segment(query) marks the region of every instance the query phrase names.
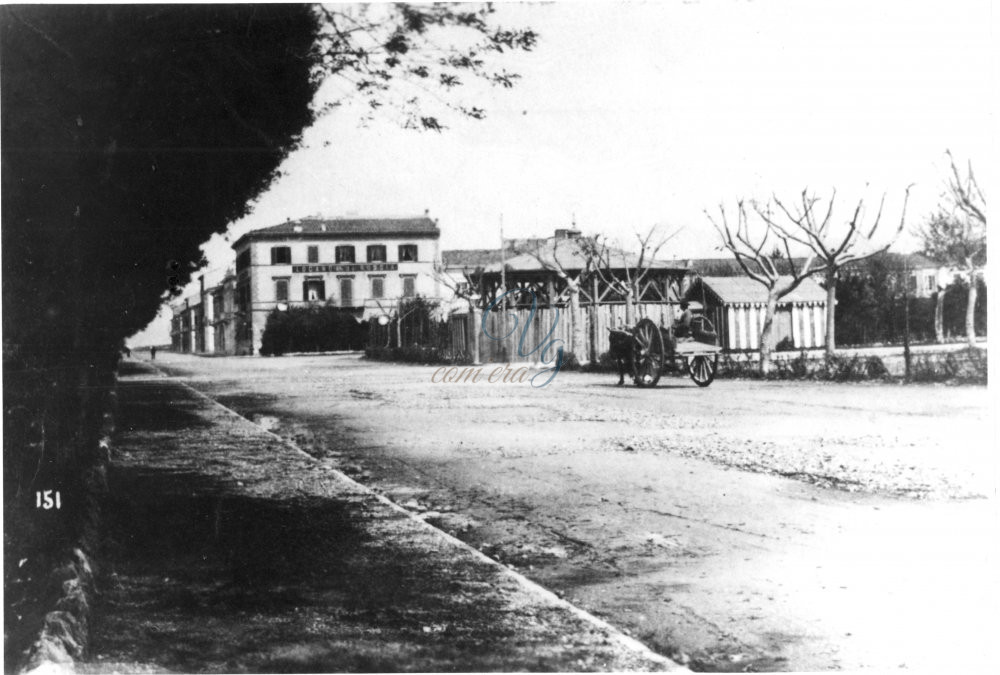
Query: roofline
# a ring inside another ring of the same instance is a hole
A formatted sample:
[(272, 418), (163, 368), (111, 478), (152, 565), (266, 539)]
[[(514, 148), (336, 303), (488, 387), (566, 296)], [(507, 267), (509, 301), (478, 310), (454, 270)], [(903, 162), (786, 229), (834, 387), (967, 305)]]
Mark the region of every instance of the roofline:
[[(525, 269), (517, 269), (511, 268), (508, 264), (505, 271), (507, 275), (516, 274), (557, 273), (556, 271), (543, 266), (542, 267)], [(689, 268), (684, 267), (659, 266), (645, 268), (652, 272), (660, 271), (678, 273), (688, 273), (693, 271)], [(500, 274), (501, 271), (498, 263), (492, 263), (484, 267), (483, 272), (486, 274)], [(617, 270), (634, 270), (636, 266), (616, 266), (608, 268), (606, 267), (601, 269), (616, 271)], [(564, 267), (564, 271), (578, 271), (584, 269), (581, 267)]]
[(439, 239), (441, 230), (435, 228), (433, 231), (415, 232), (398, 231), (351, 233), (328, 232), (300, 233), (294, 233), (252, 231), (243, 235), (231, 245), (234, 250), (248, 242), (256, 240), (361, 240), (391, 238), (418, 239)]

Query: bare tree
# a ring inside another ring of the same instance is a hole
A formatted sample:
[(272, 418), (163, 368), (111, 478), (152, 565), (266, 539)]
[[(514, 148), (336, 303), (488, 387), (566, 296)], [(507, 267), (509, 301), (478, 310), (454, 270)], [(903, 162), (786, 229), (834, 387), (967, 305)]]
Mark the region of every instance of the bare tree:
[[(970, 347), (975, 347), (975, 306), (978, 290), (977, 285), (981, 271), (986, 261), (986, 198), (977, 182), (970, 161), (964, 173), (959, 169), (951, 152), (947, 151), (951, 170), (943, 200), (937, 211), (918, 232), (923, 241), (925, 254), (939, 262), (963, 269), (967, 273), (969, 284), (966, 317), (966, 335)], [(938, 290), (941, 298), (943, 289)]]
[(582, 240), (581, 244), (593, 259), (594, 271), (605, 285), (625, 299), (626, 315), (626, 323), (631, 326), (636, 324), (636, 306), (643, 294), (645, 282), (661, 249), (680, 232), (680, 228), (667, 235), (662, 234), (655, 225), (644, 234), (634, 233), (639, 246), (638, 253), (633, 256), (621, 247), (611, 247), (606, 237), (600, 235)]
[[(791, 253), (791, 237), (770, 224), (770, 218), (764, 220), (763, 235), (756, 237), (751, 234), (745, 202), (741, 199), (737, 202), (735, 227), (730, 221), (724, 205), (720, 204), (718, 221), (706, 209), (705, 214), (721, 237), (724, 247), (733, 254), (737, 262), (746, 275), (766, 288), (767, 296), (764, 319), (760, 334), (760, 371), (766, 374), (771, 369), (772, 328), (778, 302), (793, 291), (811, 274), (825, 270), (822, 265), (815, 265), (816, 257), (811, 251), (803, 264), (798, 265)], [(771, 253), (764, 253), (770, 243), (776, 246)]]
[(536, 260), (542, 268), (555, 274), (565, 285), (571, 325), (571, 343), (569, 350), (581, 364), (589, 363), (589, 356), (584, 348), (586, 336), (580, 297), (583, 285), (595, 271), (596, 260), (584, 237), (573, 237), (536, 240), (532, 240), (522, 246), (515, 247), (514, 253), (528, 255)]
[(816, 257), (822, 267), (812, 272), (824, 271), (827, 295), (826, 332), (826, 356), (833, 357), (836, 348), (835, 331), (836, 290), (842, 267), (886, 251), (902, 231), (905, 223), (905, 214), (911, 185), (906, 188), (899, 225), (889, 239), (882, 246), (876, 246), (874, 242), (882, 217), (886, 197), (883, 193), (877, 213), (870, 227), (864, 226), (864, 199), (859, 199), (851, 217), (842, 227), (832, 226), (836, 199), (835, 189), (823, 208), (823, 200), (805, 189), (801, 192), (799, 204), (788, 206), (774, 195), (773, 200), (786, 222), (779, 222), (768, 209), (755, 205), (755, 210), (771, 230), (786, 240), (790, 240), (808, 248)]

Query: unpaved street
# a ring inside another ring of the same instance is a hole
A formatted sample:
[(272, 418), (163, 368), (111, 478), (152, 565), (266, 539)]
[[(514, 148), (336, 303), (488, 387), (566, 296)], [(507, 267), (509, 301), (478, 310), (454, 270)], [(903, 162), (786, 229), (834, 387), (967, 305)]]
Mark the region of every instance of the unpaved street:
[(703, 670), (807, 670), (984, 665), (995, 615), (993, 527), (993, 428), (984, 387), (763, 383), (721, 380), (702, 390), (686, 379), (665, 378), (657, 389), (615, 388), (613, 375), (560, 373), (551, 385), (537, 390), (525, 384), (431, 384), (436, 367), (376, 364), (345, 356), (261, 358), (201, 358), (164, 354), (157, 365), (317, 456), (330, 459), (350, 475), (595, 614), (626, 630), (656, 650)]

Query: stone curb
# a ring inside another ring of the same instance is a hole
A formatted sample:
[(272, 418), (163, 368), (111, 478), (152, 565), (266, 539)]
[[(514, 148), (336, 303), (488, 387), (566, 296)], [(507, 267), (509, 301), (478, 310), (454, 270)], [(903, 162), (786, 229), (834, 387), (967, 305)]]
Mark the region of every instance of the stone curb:
[[(687, 668), (656, 652), (637, 640), (623, 633), (620, 629), (574, 605), (516, 571), (491, 558), (477, 549), (428, 522), (369, 487), (358, 482), (337, 469), (327, 466), (328, 470), (342, 480), (375, 499), (392, 510), (417, 524), (431, 535), (445, 541), (450, 545), (470, 553), (479, 560), (495, 568), (503, 575), (514, 581), (528, 593), (566, 611), (607, 634), (608, 638), (624, 649), (661, 666), (664, 671), (681, 672), (691, 672)], [(182, 381), (173, 380), (178, 384), (227, 413), (252, 425), (261, 432), (312, 461), (318, 462), (313, 456), (303, 450), (296, 444), (260, 426), (202, 392)], [(155, 369), (165, 375), (160, 369)]]

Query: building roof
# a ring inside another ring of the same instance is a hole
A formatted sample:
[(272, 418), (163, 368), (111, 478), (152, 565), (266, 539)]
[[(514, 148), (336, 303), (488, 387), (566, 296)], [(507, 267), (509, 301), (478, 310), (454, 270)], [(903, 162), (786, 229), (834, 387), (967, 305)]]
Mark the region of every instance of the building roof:
[[(584, 269), (590, 257), (586, 250), (585, 245), (590, 239), (576, 236), (556, 236), (544, 239), (527, 239), (510, 242), (503, 263), (508, 272), (543, 272), (558, 267), (568, 271)], [(609, 248), (606, 252), (608, 265), (613, 269), (631, 268), (638, 266), (638, 255), (620, 250)], [(644, 267), (668, 270), (687, 270), (685, 266), (662, 260), (650, 260), (643, 263)], [(495, 259), (485, 267), (486, 272), (500, 273), (501, 261), (497, 250)]]
[(461, 250), (447, 250), (442, 252), (442, 261), (445, 268), (458, 269), (476, 269), (485, 267), (501, 260), (501, 251), (498, 249), (463, 249)]
[[(874, 256), (845, 264), (844, 268), (854, 268), (864, 266), (877, 261), (893, 269), (901, 269), (905, 267), (911, 269), (935, 269), (942, 266), (920, 253), (907, 253), (885, 252)], [(670, 261), (677, 264), (686, 265), (699, 274), (714, 277), (729, 277), (733, 276), (744, 277), (745, 273), (733, 256), (714, 258), (695, 258)], [(803, 257), (796, 257), (792, 259), (799, 269), (807, 259)], [(779, 261), (779, 266), (783, 263)]]
[[(739, 304), (743, 303), (756, 304), (762, 304), (767, 302), (767, 289), (760, 283), (746, 276), (740, 277), (701, 277), (701, 283), (711, 290), (723, 303)], [(807, 277), (796, 289), (779, 301), (783, 303), (814, 302), (826, 302), (826, 291), (815, 281), (811, 277)], [(789, 276), (782, 279), (790, 279)]]
[(247, 240), (264, 239), (270, 240), (307, 238), (312, 239), (340, 239), (348, 237), (394, 236), (429, 237), (438, 237), (440, 232), (435, 221), (426, 216), (410, 218), (335, 218), (331, 219), (314, 217), (288, 221), (274, 226), (250, 231), (241, 237), (233, 244), (234, 249)]
[[(715, 258), (692, 258), (684, 260), (676, 260), (672, 262), (688, 265), (693, 272), (705, 276), (720, 277), (745, 276), (745, 272), (733, 256)], [(793, 257), (792, 261), (797, 269), (801, 269), (806, 261), (805, 257)], [(788, 262), (784, 260), (777, 260), (778, 271), (788, 272)], [(755, 267), (751, 263), (751, 268)]]
[(868, 260), (882, 260), (886, 266), (895, 269), (900, 269), (906, 267), (910, 269), (936, 269), (943, 266), (920, 253), (904, 253), (886, 252), (872, 258), (850, 264), (851, 265), (863, 264)]

